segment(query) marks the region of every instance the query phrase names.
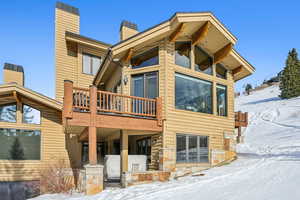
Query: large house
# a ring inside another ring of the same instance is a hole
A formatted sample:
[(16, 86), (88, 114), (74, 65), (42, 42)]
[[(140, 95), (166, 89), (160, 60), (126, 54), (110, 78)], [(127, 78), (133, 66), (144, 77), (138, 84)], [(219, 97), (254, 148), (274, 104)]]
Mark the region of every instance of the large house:
[(124, 186), (148, 181), (167, 180), (173, 177), (209, 168), (235, 159), (236, 129), (247, 125), (247, 116), (234, 112), (234, 83), (252, 74), (255, 69), (234, 48), (237, 39), (211, 12), (179, 12), (157, 25), (140, 32), (136, 24), (126, 21), (122, 22), (120, 28), (120, 41), (112, 45), (84, 36), (80, 34), (80, 16), (77, 8), (58, 2), (55, 13), (55, 41), (56, 97), (52, 99), (24, 87), (24, 69), (20, 66), (6, 63), (4, 67), (4, 84), (0, 86), (0, 181), (14, 181), (39, 180), (41, 169), (60, 159), (66, 159), (72, 169), (83, 169), (83, 175), (86, 185), (86, 194), (92, 194), (103, 190), (103, 180), (109, 181), (109, 177), (119, 179)]

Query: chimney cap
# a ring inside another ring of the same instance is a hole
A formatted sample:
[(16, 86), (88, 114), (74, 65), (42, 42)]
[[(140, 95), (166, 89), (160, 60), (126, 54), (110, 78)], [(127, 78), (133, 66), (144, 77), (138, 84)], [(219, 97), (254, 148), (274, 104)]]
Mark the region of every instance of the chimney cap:
[(123, 26), (136, 30), (137, 32), (138, 30), (137, 24), (131, 22), (126, 20), (124, 20), (121, 22), (120, 31)]
[(78, 15), (79, 15), (79, 9), (75, 7), (69, 5), (61, 2), (56, 2), (56, 8), (60, 9), (73, 14)]
[(20, 72), (24, 73), (23, 66), (9, 63), (4, 63), (4, 69), (13, 71)]

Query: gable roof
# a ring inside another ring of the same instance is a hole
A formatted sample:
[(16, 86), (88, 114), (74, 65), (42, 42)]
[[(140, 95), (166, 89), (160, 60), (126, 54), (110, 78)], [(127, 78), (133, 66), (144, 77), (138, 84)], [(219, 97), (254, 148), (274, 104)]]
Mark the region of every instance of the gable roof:
[[(220, 49), (231, 43), (233, 45), (236, 43), (237, 39), (211, 12), (177, 12), (169, 19), (134, 35), (111, 46), (107, 55), (112, 58), (104, 60), (107, 61), (102, 63), (94, 79), (94, 84), (99, 84), (106, 70), (109, 70), (111, 64), (115, 58), (117, 60), (123, 58), (129, 50), (138, 51), (144, 47), (142, 46), (148, 46), (169, 36), (183, 24), (185, 24), (184, 34), (180, 33), (184, 37), (190, 36), (197, 32), (198, 29), (204, 25), (204, 23), (208, 22), (213, 26), (210, 26), (208, 35), (206, 37), (206, 42), (201, 43), (211, 54), (215, 54)], [(227, 69), (233, 70), (238, 68), (242, 68), (238, 74), (234, 77), (235, 81), (239, 80), (253, 73), (255, 69), (248, 61), (238, 54), (236, 50), (232, 49), (231, 51), (224, 60), (225, 64), (230, 67)]]
[(57, 110), (61, 112), (63, 104), (51, 98), (39, 93), (15, 83), (9, 83), (7, 84), (1, 84), (0, 87), (0, 95), (5, 94), (11, 94), (14, 92), (23, 96), (30, 99), (35, 100), (35, 101), (40, 103)]

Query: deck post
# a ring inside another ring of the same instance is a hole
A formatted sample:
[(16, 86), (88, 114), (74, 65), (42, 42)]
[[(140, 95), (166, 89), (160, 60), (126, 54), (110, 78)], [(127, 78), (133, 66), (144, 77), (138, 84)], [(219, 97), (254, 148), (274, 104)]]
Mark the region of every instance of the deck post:
[(241, 134), (241, 125), (240, 127), (239, 125), (238, 130), (237, 143), (241, 143), (241, 139), (242, 135)]
[(73, 86), (73, 82), (69, 80), (64, 80), (64, 90), (63, 107), (63, 118), (67, 119), (71, 119), (73, 115)]
[(90, 99), (90, 116), (91, 114), (90, 121), (90, 126), (88, 127), (89, 139), (89, 163), (92, 165), (96, 165), (97, 163), (97, 133), (96, 124), (97, 106), (97, 90), (96, 86), (90, 86), (90, 95), (89, 93)]
[(162, 97), (157, 97), (156, 100), (156, 115), (158, 126), (162, 126)]
[(123, 176), (123, 173), (128, 171), (128, 134), (125, 130), (121, 131), (121, 170)]

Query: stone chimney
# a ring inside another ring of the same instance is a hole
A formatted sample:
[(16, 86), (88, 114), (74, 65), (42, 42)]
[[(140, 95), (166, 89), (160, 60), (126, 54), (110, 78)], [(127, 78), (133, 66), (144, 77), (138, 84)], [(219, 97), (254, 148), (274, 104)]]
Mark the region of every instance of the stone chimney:
[[(79, 9), (61, 2), (57, 2), (55, 10), (55, 70), (56, 75), (55, 82), (55, 95), (57, 100), (62, 102), (63, 98), (64, 90), (64, 80), (70, 80), (74, 81), (76, 76), (77, 70), (77, 52), (70, 52), (68, 46), (69, 44), (67, 43), (65, 37), (67, 31), (72, 33), (79, 34), (80, 30), (80, 22)], [(77, 51), (77, 45), (76, 48)]]
[(7, 63), (4, 64), (3, 75), (3, 79), (4, 83), (16, 83), (22, 86), (24, 86), (24, 71), (22, 66), (20, 65), (18, 65)]
[(126, 39), (138, 33), (138, 29), (137, 25), (131, 22), (125, 20), (123, 21), (122, 22), (120, 28), (120, 39), (121, 41)]

